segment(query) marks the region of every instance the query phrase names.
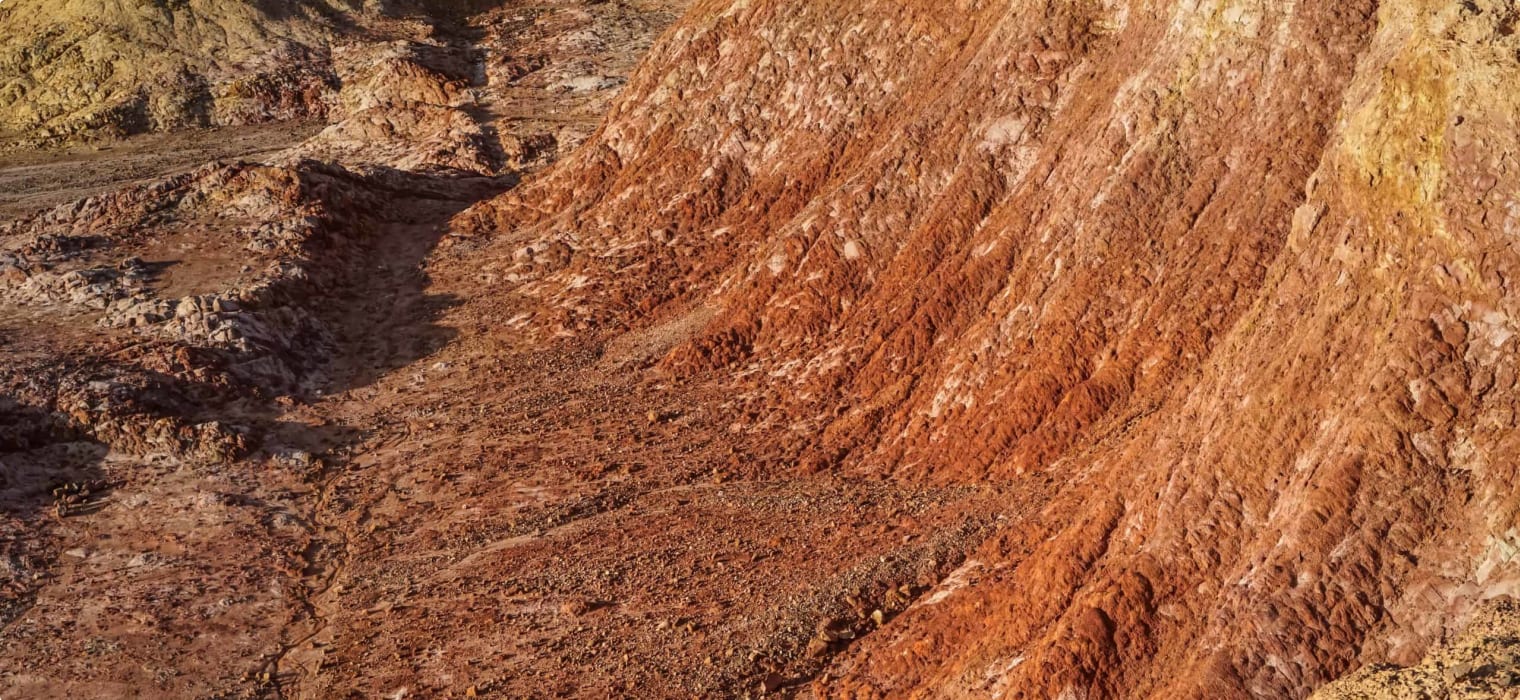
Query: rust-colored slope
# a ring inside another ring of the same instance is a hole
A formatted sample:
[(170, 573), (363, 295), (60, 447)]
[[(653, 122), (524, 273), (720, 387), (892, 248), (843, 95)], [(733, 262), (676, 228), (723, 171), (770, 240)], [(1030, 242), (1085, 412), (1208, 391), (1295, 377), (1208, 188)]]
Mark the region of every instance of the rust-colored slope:
[(796, 432), (801, 465), (911, 480), (1056, 482), (1059, 492), (1036, 519), (1008, 523), (955, 580), (843, 655), (819, 685), (822, 695), (1145, 697), (1298, 696), (1368, 661), (1412, 662), (1477, 602), (1509, 593), (1515, 580), (1513, 289), (1519, 182), (1513, 174), (1520, 71), (1513, 2), (1189, 3), (783, 3), (702, 1), (656, 49), (594, 141), (542, 180), (461, 218), (480, 238), (455, 250), (496, 252), (484, 274), (558, 311), (518, 320), (526, 333), (587, 334), (656, 322), (701, 304), (716, 313), (704, 330), (665, 357), (665, 369), (729, 367), (744, 395), (742, 429)]

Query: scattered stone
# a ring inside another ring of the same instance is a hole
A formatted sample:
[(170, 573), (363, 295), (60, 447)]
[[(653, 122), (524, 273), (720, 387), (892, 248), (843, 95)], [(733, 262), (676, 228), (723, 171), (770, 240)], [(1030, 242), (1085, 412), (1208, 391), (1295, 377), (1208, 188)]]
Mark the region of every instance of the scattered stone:
[(1472, 671), (1472, 664), (1463, 662), (1447, 667), (1445, 673), (1446, 678), (1450, 681), (1454, 681), (1466, 678)]
[(786, 679), (779, 674), (772, 672), (766, 674), (761, 681), (760, 685), (760, 689), (763, 694), (769, 694), (774, 693), (782, 689), (786, 684)]

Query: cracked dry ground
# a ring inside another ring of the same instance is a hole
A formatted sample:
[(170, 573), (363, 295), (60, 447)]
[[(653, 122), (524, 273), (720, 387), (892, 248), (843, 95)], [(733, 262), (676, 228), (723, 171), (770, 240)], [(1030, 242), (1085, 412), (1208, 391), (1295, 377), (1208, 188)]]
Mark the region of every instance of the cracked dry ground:
[[(545, 349), (503, 330), (524, 310), (481, 286), (471, 269), (447, 269), (430, 278), (408, 266), (385, 264), (358, 290), (338, 303), (354, 311), (341, 331), (352, 366), (338, 382), (355, 388), (290, 412), (282, 420), (331, 433), (336, 426), (359, 430), (353, 443), (335, 447), (309, 518), (317, 533), (305, 591), (311, 614), (291, 627), (275, 681), (312, 697), (391, 695), (402, 690), (428, 697), (468, 692), (502, 697), (739, 695), (799, 687), (853, 639), (902, 609), (955, 567), (987, 527), (991, 489), (907, 487), (823, 477), (797, 479), (793, 463), (728, 426), (738, 417), (714, 378), (670, 376), (653, 370), (654, 350), (678, 341), (680, 324), (601, 345), (570, 341)], [(428, 237), (402, 229), (376, 261), (417, 260)], [(401, 368), (377, 377), (366, 376), (375, 365)]]
[[(653, 369), (654, 358), (692, 326), (678, 322), (602, 344), (570, 341), (546, 349), (503, 330), (523, 309), (482, 287), (473, 270), (455, 260), (429, 275), (423, 269), (448, 217), (468, 202), (414, 197), (393, 202), (394, 212), (355, 254), (365, 273), (328, 295), (316, 313), (336, 335), (326, 397), (222, 406), (220, 414), (256, 428), (263, 448), (233, 463), (163, 455), (116, 457), (88, 438), (45, 448), (87, 450), (95, 466), (66, 461), (58, 482), (110, 481), (110, 497), (51, 522), (53, 569), (4, 635), (5, 684), (27, 697), (108, 695), (344, 697), (480, 695), (498, 697), (739, 695), (797, 689), (849, 643), (901, 611), (954, 569), (991, 524), (985, 514), (1017, 512), (1017, 501), (988, 487), (921, 488), (821, 476), (796, 479), (796, 466), (765, 441), (729, 429), (742, 415), (713, 377), (672, 376)], [(53, 352), (40, 340), (11, 337), (10, 357)]]
[[(496, 332), (515, 311), (496, 302), (457, 303), (423, 331), (416, 316), (380, 321), (390, 302), (376, 300), (376, 326), (351, 329), (384, 346), (385, 339), (452, 335), (446, 347), (378, 380), (292, 414), (291, 421), (362, 426), (371, 438), (343, 451), (313, 517), (343, 548), (321, 561), (328, 575), (313, 602), (310, 639), (289, 652), (279, 668), (297, 687), (321, 695), (377, 696), (407, 689), (430, 696), (472, 688), (506, 697), (711, 694), (736, 695), (803, 682), (852, 637), (894, 613), (954, 567), (983, 531), (988, 490), (918, 489), (826, 478), (795, 479), (789, 464), (726, 429), (734, 417), (718, 389), (702, 379), (661, 376), (639, 366), (641, 358), (574, 347), (545, 350), (520, 347), (511, 334)], [(484, 298), (435, 285), (425, 293), (436, 297)], [(809, 645), (830, 622), (839, 643)]]

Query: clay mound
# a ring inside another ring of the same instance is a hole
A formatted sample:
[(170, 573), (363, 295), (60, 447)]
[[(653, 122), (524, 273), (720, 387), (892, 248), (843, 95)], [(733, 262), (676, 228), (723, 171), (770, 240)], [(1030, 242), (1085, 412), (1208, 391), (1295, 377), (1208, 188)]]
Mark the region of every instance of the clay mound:
[(1520, 181), (1514, 174), (1520, 83), (1515, 3), (1490, 0), (1449, 6), (1410, 0), (1326, 4), (920, 3), (809, 4), (702, 1), (653, 50), (591, 142), (539, 181), (461, 217), (455, 277), (505, 282), (540, 312), (510, 321), (527, 334), (592, 338), (710, 314), (712, 320), (659, 361), (673, 374), (720, 368), (736, 376), (735, 431), (789, 435), (799, 466), (910, 481), (1056, 486), (1039, 515), (1008, 522), (952, 580), (838, 658), (816, 689), (825, 697), (1296, 697), (1366, 663), (1415, 663), (1446, 629), (1461, 629), (1476, 604), (1514, 592), (1516, 403), (1514, 252), (1507, 239), (1520, 230)]
[(0, 298), (8, 324), (19, 323), (32, 332), (9, 340), (51, 349), (68, 359), (35, 365), (11, 364), (0, 374), (9, 395), (69, 417), (72, 427), (127, 453), (203, 451), (223, 460), (241, 455), (240, 437), (227, 444), (202, 445), (201, 430), (220, 431), (204, 418), (217, 412), (206, 407), (235, 399), (303, 392), (325, 380), (317, 370), (333, 347), (331, 333), (312, 308), (316, 299), (341, 281), (343, 261), (359, 243), (343, 233), (383, 209), (375, 192), (342, 168), (312, 163), (278, 166), (210, 164), (196, 171), (66, 205), (0, 227)]
[(405, 170), (450, 169), (492, 175), (500, 169), (499, 144), (495, 143), (490, 128), (471, 113), (477, 108), (473, 86), (476, 57), (464, 49), (403, 40), (372, 45), (356, 44), (337, 52), (337, 65), (342, 87), (338, 93), (338, 120), (301, 146), (301, 152), (347, 162), (380, 164)]

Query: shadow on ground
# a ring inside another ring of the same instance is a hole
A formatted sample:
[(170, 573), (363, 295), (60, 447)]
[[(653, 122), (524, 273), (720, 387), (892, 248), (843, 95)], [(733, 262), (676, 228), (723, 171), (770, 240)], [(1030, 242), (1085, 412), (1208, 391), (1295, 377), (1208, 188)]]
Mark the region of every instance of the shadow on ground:
[(0, 512), (5, 518), (0, 524), (0, 628), (8, 624), (27, 609), (57, 553), (48, 532), (55, 523), (67, 517), (88, 513), (101, 507), (110, 489), (99, 466), (107, 451), (106, 445), (82, 434), (49, 412), (20, 404), (8, 396), (0, 395)]
[(446, 232), (453, 217), (473, 204), (505, 192), (517, 184), (517, 176), (491, 178), (409, 173), (395, 170), (383, 170), (370, 177), (392, 202), (387, 212), (368, 235), (361, 237), (362, 247), (354, 258), (363, 270), (354, 270), (329, 297), (312, 306), (314, 313), (333, 332), (338, 346), (324, 373), (330, 378), (325, 393), (336, 393), (367, 386), (391, 371), (407, 366), (439, 350), (453, 340), (457, 333), (436, 323), (446, 311), (461, 302), (451, 295), (429, 293), (424, 264)]

